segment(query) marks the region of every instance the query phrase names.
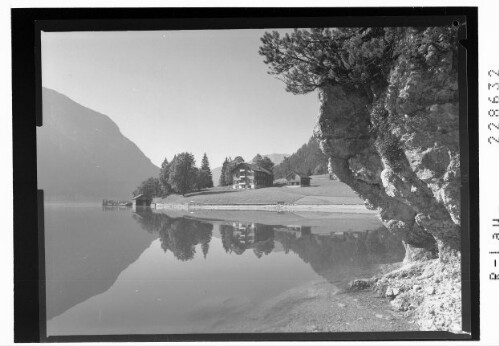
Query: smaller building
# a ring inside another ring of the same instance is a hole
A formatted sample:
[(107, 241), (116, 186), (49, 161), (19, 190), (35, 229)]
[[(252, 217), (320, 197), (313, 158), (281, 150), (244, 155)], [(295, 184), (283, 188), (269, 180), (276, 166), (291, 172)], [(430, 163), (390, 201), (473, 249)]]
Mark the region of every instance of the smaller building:
[(299, 172), (293, 171), (286, 176), (287, 184), (289, 186), (297, 187), (304, 186), (310, 186), (310, 184), (311, 178), (307, 175)]
[(152, 199), (147, 197), (142, 194), (140, 194), (138, 195), (133, 197), (132, 200), (132, 206), (135, 210), (136, 207), (150, 207), (151, 205)]

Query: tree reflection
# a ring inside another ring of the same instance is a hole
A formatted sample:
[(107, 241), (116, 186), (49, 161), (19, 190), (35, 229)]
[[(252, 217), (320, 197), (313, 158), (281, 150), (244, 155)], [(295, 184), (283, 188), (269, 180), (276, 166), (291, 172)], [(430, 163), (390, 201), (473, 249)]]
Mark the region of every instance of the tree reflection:
[[(403, 259), (405, 251), (399, 239), (395, 238), (384, 226), (374, 230), (361, 231), (334, 232), (334, 225), (330, 234), (315, 234), (310, 226), (293, 225), (283, 226), (246, 222), (231, 222), (225, 221), (220, 227), (221, 242), (226, 253), (241, 255), (250, 249), (257, 258), (261, 258), (275, 250), (276, 244), (282, 245), (282, 249), (286, 255), (291, 252), (310, 265), (315, 272), (332, 282), (345, 281), (366, 273), (379, 264), (399, 262)], [(162, 249), (166, 252), (171, 251), (178, 260), (185, 261), (193, 259), (196, 253), (196, 248), (199, 244), (202, 254), (206, 259), (210, 246), (213, 227), (211, 223), (187, 217), (171, 217), (163, 213), (155, 213), (150, 210), (146, 209), (134, 214), (135, 219), (147, 232), (159, 234)]]
[(183, 217), (174, 218), (162, 213), (154, 213), (150, 210), (144, 210), (134, 214), (133, 217), (139, 223), (142, 228), (151, 233), (158, 233), (161, 244), (161, 248), (166, 252), (171, 251), (176, 258), (182, 261), (192, 260), (196, 252), (196, 247), (199, 243), (205, 259), (209, 250), (209, 244), (212, 238), (213, 225), (206, 222), (190, 219)]
[(381, 264), (398, 262), (403, 259), (405, 251), (400, 241), (395, 237), (384, 227), (373, 230), (358, 232), (342, 232), (327, 234), (310, 234), (308, 230), (298, 233), (296, 227), (293, 232), (289, 232), (289, 227), (275, 228), (275, 240), (282, 244), (285, 253), (291, 251), (299, 256), (305, 263), (309, 263), (315, 272), (332, 282), (347, 281), (374, 266)]
[(255, 223), (234, 222), (231, 224), (225, 224), (220, 226), (220, 231), (223, 247), (227, 253), (233, 253), (240, 255), (248, 249), (252, 249), (257, 258), (270, 254), (274, 248), (274, 226)]

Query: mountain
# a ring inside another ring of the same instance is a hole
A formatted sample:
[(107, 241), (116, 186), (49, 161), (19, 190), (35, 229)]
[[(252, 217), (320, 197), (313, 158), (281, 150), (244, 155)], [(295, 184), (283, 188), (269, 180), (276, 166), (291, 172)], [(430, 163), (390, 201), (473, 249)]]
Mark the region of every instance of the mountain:
[(108, 290), (116, 281), (120, 273), (136, 261), (139, 257), (151, 244), (157, 235), (146, 232), (137, 225), (135, 214), (130, 215), (129, 209), (119, 209), (111, 208), (104, 212), (99, 208), (78, 208), (62, 206), (52, 207), (48, 206), (45, 210), (45, 243), (46, 263), (45, 267), (46, 287), (46, 313), (49, 320), (78, 304), (92, 297)]
[(274, 179), (284, 178), (293, 170), (307, 174), (319, 175), (328, 173), (328, 159), (321, 150), (317, 141), (315, 138), (311, 137), (308, 142), (304, 144), (294, 153), (280, 163), (275, 165), (273, 171), (274, 175)]
[(158, 175), (159, 169), (142, 152), (136, 145), (122, 134), (117, 126), (109, 117), (82, 106), (69, 98), (51, 89), (43, 88), (43, 126), (37, 129), (37, 151), (38, 187), (44, 190), (47, 200), (71, 201), (95, 201), (105, 199), (129, 199), (132, 191), (146, 178)]
[(219, 181), (222, 169), (222, 167), (219, 167), (212, 169), (212, 177), (214, 185), (214, 186), (218, 186), (219, 185)]
[(265, 156), (267, 157), (275, 164), (273, 165), (278, 165), (283, 161), (285, 157), (290, 156), (287, 154), (282, 154), (275, 153), (271, 154), (262, 155), (264, 158)]
[[(290, 155), (286, 154), (282, 154), (275, 153), (271, 154), (261, 155), (264, 157), (268, 157), (275, 165), (279, 165), (284, 159), (286, 157)], [(211, 170), (214, 184), (214, 186), (218, 186), (219, 180), (221, 173), (222, 167), (217, 167)]]

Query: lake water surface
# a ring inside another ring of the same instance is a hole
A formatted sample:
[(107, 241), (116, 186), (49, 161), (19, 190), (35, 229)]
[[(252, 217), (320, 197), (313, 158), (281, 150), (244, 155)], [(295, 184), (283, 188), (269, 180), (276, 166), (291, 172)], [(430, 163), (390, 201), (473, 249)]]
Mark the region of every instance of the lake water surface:
[(45, 206), (46, 291), (47, 335), (173, 334), (182, 333), (255, 332), (260, 320), (273, 314), (281, 314), (293, 304), (292, 292), (311, 292), (311, 288), (319, 285), (333, 296), (344, 289), (352, 279), (371, 276), (382, 264), (402, 261), (405, 251), (400, 242), (392, 237), (373, 215), (359, 214), (305, 213), (298, 214), (261, 212), (209, 212), (183, 213), (176, 211), (157, 212), (149, 210), (113, 209), (91, 206)]

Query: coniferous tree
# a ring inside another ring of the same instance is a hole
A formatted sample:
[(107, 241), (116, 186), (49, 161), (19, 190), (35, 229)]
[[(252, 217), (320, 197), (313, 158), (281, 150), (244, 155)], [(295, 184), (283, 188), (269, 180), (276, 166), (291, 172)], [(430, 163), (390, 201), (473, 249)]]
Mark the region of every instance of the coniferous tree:
[(273, 163), (271, 159), (266, 156), (263, 157), (259, 154), (257, 154), (253, 159), (253, 163), (254, 163), (263, 168), (267, 170), (271, 173), (273, 174), (274, 163)]
[(223, 163), (221, 171), (221, 174), (219, 180), (219, 184), (220, 186), (224, 186), (228, 185), (226, 182), (226, 172), (228, 168), (229, 161), (227, 157), (226, 157), (224, 162)]
[(171, 165), (168, 161), (166, 157), (161, 166), (160, 172), (159, 175), (159, 179), (162, 191), (162, 195), (165, 196), (171, 193), (172, 189), (171, 186), (168, 181), (169, 179), (170, 169)]
[(319, 175), (328, 173), (328, 157), (322, 152), (316, 139), (311, 136), (310, 140), (290, 156), (285, 158), (281, 163), (273, 168), (274, 177), (277, 179), (284, 178), (293, 170), (303, 173)]
[(205, 152), (202, 159), (202, 163), (200, 171), (200, 175), (199, 180), (200, 178), (199, 184), (201, 188), (209, 188), (213, 187), (213, 182), (212, 175), (208, 159), (206, 154)]
[(272, 172), (274, 165), (274, 164), (267, 156), (263, 157), (259, 164), (259, 166), (265, 169), (271, 172)]
[(259, 165), (259, 164), (263, 158), (259, 153), (253, 158), (252, 162), (258, 165)]

